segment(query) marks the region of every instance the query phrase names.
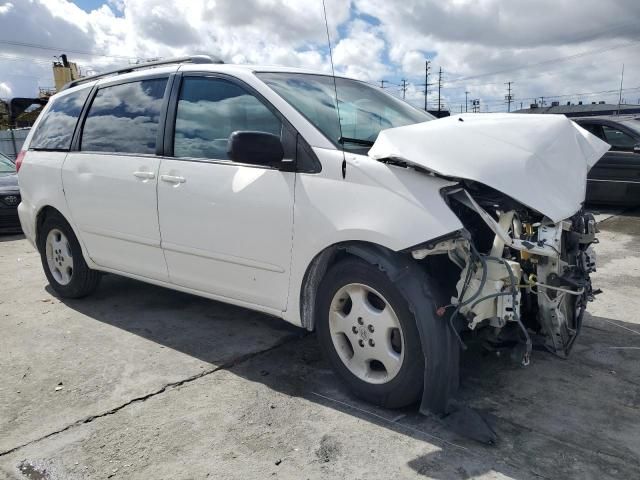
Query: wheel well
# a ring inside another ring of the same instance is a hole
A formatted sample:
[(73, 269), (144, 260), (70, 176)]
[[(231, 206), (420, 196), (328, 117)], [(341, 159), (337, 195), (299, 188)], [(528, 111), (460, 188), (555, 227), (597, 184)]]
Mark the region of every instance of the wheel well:
[(316, 293), (321, 282), (330, 267), (348, 257), (356, 257), (375, 265), (389, 275), (393, 280), (407, 271), (407, 264), (416, 265), (420, 271), (425, 273), (430, 277), (438, 277), (439, 292), (438, 299), (441, 302), (456, 295), (455, 286), (460, 273), (460, 268), (456, 265), (445, 255), (437, 255), (426, 258), (420, 261), (414, 260), (407, 252), (396, 252), (380, 245), (367, 242), (354, 241), (337, 244), (328, 247), (313, 258), (304, 275), (300, 295), (300, 311), (302, 326), (311, 332), (315, 329), (314, 320)]
[(41, 242), (40, 235), (41, 229), (46, 219), (50, 216), (57, 215), (63, 218), (64, 217), (58, 210), (53, 207), (47, 205), (41, 208), (38, 213), (36, 219), (36, 245), (39, 250)]
[(300, 311), (302, 326), (311, 332), (315, 329), (314, 321), (315, 301), (318, 288), (327, 271), (330, 267), (346, 258), (353, 257), (361, 258), (372, 263), (378, 263), (373, 259), (385, 257), (390, 258), (400, 254), (380, 245), (367, 242), (353, 241), (355, 242), (347, 242), (331, 245), (315, 256), (305, 272), (300, 293)]

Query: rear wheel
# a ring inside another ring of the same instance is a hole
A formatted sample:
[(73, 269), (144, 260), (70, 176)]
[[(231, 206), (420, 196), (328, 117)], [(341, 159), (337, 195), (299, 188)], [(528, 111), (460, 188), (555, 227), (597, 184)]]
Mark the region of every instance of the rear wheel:
[(417, 402), (422, 391), (424, 376), (424, 359), (415, 320), (402, 294), (389, 278), (376, 267), (358, 259), (348, 259), (333, 266), (328, 272), (319, 288), (316, 317), (317, 332), (322, 350), (338, 374), (359, 397), (374, 404), (392, 408), (402, 407)]
[(62, 297), (69, 298), (80, 298), (93, 292), (99, 283), (100, 273), (88, 267), (83, 257), (80, 245), (73, 231), (65, 219), (58, 215), (50, 215), (44, 221), (39, 233), (40, 243), (39, 248), (43, 267), (49, 283), (55, 292)]

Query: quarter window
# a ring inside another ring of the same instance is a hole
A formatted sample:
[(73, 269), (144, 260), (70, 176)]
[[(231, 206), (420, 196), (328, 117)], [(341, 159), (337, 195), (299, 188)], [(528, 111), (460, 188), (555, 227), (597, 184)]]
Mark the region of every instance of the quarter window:
[(166, 86), (167, 78), (160, 79), (150, 79), (107, 87), (99, 89), (93, 101), (84, 124), (81, 145), (81, 150), (86, 151), (113, 152), (148, 154), (155, 153), (161, 107)]
[(192, 158), (228, 159), (227, 142), (230, 135), (236, 131), (258, 131), (281, 135), (282, 122), (261, 101), (241, 87), (224, 79), (200, 77), (185, 77), (182, 82), (176, 115), (174, 146), (174, 156)]
[(45, 150), (69, 150), (76, 125), (82, 109), (90, 91), (90, 88), (85, 88), (53, 99), (51, 104), (38, 125), (30, 145), (31, 148)]

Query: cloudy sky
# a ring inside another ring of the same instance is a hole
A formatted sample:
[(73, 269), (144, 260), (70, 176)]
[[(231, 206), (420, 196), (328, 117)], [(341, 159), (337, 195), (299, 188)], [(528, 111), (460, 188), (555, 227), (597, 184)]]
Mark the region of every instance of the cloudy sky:
[[(640, 0), (325, 0), (336, 71), (380, 85), (382, 79), (389, 92), (402, 97), (401, 84), (406, 81), (406, 99), (423, 106), (425, 60), (431, 60), (430, 82), (437, 82), (437, 70), (443, 68), (442, 104), (456, 112), (464, 108), (465, 96), (481, 99), (482, 111), (505, 111), (506, 82), (511, 80), (516, 108), (544, 97), (546, 101), (617, 101), (622, 65), (625, 65), (623, 99), (628, 103), (640, 103)], [(94, 73), (142, 59), (201, 53), (217, 55), (226, 62), (291, 65), (329, 71), (330, 66), (321, 0), (0, 0), (0, 98), (35, 95), (38, 87), (53, 86), (50, 64), (54, 56), (65, 53), (87, 73)], [(437, 85), (429, 86), (429, 108), (437, 106)]]

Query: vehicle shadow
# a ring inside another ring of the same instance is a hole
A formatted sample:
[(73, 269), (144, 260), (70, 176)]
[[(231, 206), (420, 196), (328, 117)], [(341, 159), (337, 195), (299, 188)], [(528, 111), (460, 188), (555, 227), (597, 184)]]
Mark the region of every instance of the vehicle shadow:
[[(485, 354), (475, 346), (463, 356), (461, 386), (457, 401), (484, 412), (492, 419), (499, 436), (497, 446), (486, 446), (460, 436), (449, 429), (446, 422), (434, 415), (420, 415), (415, 407), (392, 411), (374, 407), (353, 397), (338, 380), (320, 354), (315, 337), (273, 317), (113, 275), (106, 275), (97, 292), (85, 300), (64, 300), (65, 304), (84, 315), (207, 362), (215, 363), (218, 356), (207, 339), (225, 336), (229, 315), (241, 322), (261, 322), (286, 333), (287, 341), (277, 348), (229, 368), (230, 372), (284, 394), (302, 398), (438, 447), (438, 452), (410, 459), (406, 462), (416, 473), (434, 478), (462, 478), (496, 472), (515, 478), (608, 478), (640, 478), (640, 349), (640, 325), (593, 317), (586, 318), (582, 335), (569, 359), (563, 360), (544, 352), (535, 352), (529, 368), (521, 368), (507, 359)], [(240, 357), (246, 353), (247, 342), (237, 337), (229, 337)]]
[(16, 240), (21, 240), (25, 238), (24, 234), (20, 232), (12, 232), (10, 233), (0, 233), (0, 243), (18, 241)]

